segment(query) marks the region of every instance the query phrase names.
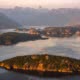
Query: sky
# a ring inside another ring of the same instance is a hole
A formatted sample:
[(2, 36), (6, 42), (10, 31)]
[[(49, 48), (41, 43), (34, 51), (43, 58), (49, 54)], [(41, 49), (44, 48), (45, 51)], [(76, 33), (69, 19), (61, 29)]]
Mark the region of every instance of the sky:
[(80, 8), (80, 0), (0, 0), (0, 7), (3, 8), (12, 8), (16, 6), (23, 7), (28, 7), (39, 8), (37, 7), (42, 6), (44, 8)]

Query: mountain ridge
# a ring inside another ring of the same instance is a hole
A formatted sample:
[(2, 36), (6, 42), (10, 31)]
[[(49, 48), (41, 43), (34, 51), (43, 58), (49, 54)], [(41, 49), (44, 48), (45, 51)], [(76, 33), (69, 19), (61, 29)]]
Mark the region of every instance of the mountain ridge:
[(0, 12), (0, 29), (11, 29), (12, 27), (12, 29), (16, 28), (20, 26), (17, 22), (11, 19), (7, 16), (4, 14)]
[(16, 7), (12, 9), (5, 9), (1, 8), (0, 11), (1, 12), (5, 13), (7, 16), (19, 23), (23, 25), (24, 27), (24, 25), (31, 26), (44, 26), (42, 25), (51, 26), (61, 26), (59, 27), (63, 26), (72, 25), (80, 24), (80, 9), (74, 8), (66, 8), (52, 9), (50, 10), (46, 8), (40, 8), (36, 9), (27, 7), (28, 8)]

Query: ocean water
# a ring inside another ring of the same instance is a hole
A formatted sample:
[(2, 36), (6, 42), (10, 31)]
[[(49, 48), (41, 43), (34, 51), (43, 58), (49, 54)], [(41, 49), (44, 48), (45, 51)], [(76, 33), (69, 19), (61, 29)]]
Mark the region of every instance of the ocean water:
[(0, 46), (0, 60), (2, 60), (17, 56), (21, 56), (20, 55), (22, 56), (24, 55), (37, 54), (50, 54), (55, 55), (66, 56), (75, 58), (80, 59), (80, 38), (78, 37), (76, 38), (52, 38), (45, 40), (38, 40), (34, 41), (22, 42), (12, 46)]
[(15, 29), (0, 29), (0, 33), (12, 32), (15, 32)]
[(80, 76), (70, 76), (58, 78), (43, 78), (39, 77), (31, 76), (24, 74), (22, 74), (14, 72), (10, 71), (12, 72), (7, 71), (3, 69), (0, 69), (0, 80), (80, 80)]
[[(38, 40), (34, 41), (22, 42), (12, 46), (0, 46), (0, 61), (10, 58), (17, 56), (20, 56), (34, 54), (49, 54), (61, 56), (66, 56), (74, 58), (80, 59), (80, 37), (74, 38), (75, 37), (71, 38), (52, 38), (45, 40)], [(41, 78), (27, 75), (23, 74), (16, 73), (14, 72), (10, 72), (3, 69), (0, 69), (0, 80), (80, 80), (80, 76), (71, 76), (60, 78), (51, 78), (53, 79), (47, 78)]]

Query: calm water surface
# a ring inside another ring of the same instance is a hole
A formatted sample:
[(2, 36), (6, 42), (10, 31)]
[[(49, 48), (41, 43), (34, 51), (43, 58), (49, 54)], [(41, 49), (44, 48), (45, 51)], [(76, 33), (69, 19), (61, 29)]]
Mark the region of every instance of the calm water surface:
[(13, 72), (10, 72), (3, 69), (0, 69), (0, 80), (80, 80), (80, 76), (71, 76), (59, 78), (43, 78), (31, 76), (25, 74), (21, 74)]
[(62, 38), (64, 39), (53, 38), (53, 39), (51, 38), (47, 40), (40, 40), (25, 42), (19, 43), (13, 46), (0, 46), (0, 60), (2, 60), (13, 57), (22, 55), (37, 54), (46, 54), (44, 53), (55, 55), (66, 56), (75, 58), (80, 59), (80, 38)]
[[(64, 39), (53, 38), (53, 39), (51, 38), (47, 40), (42, 40), (32, 41), (19, 43), (13, 46), (0, 46), (0, 61), (3, 60), (13, 57), (18, 56), (33, 54), (44, 54), (46, 53), (54, 55), (66, 56), (75, 58), (80, 59), (80, 39), (79, 37), (77, 38), (62, 38)], [(57, 78), (49, 79), (34, 77), (26, 75), (13, 72), (5, 71), (7, 70), (0, 69), (0, 80), (80, 80), (80, 76), (72, 76), (64, 77), (59, 79)]]

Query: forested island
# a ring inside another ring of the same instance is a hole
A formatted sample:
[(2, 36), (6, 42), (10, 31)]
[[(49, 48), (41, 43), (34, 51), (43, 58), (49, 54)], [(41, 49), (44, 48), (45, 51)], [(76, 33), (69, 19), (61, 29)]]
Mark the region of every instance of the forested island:
[(51, 76), (49, 77), (57, 76), (55, 77), (59, 76), (74, 75), (80, 74), (80, 60), (75, 59), (67, 57), (56, 56), (44, 54), (45, 55), (34, 55), (20, 56), (5, 60), (0, 62), (0, 67), (5, 68), (5, 69), (18, 72), (23, 73), (34, 75), (39, 76), (44, 76), (42, 77), (47, 76)]
[(21, 29), (18, 28), (14, 30), (16, 31), (12, 32), (9, 32), (1, 34), (0, 35), (0, 45), (12, 45), (20, 42), (29, 41), (35, 40), (46, 39), (51, 38), (49, 37), (56, 38), (65, 38), (65, 37), (69, 38), (73, 36), (77, 36), (76, 37), (78, 36), (79, 38), (80, 34), (80, 27), (47, 27), (43, 29), (30, 28), (30, 29), (23, 28)]
[(40, 35), (33, 35), (25, 33), (21, 33), (11, 32), (7, 32), (9, 33), (4, 33), (0, 35), (0, 45), (11, 45), (15, 44), (19, 42), (30, 41), (41, 39), (42, 39)]

